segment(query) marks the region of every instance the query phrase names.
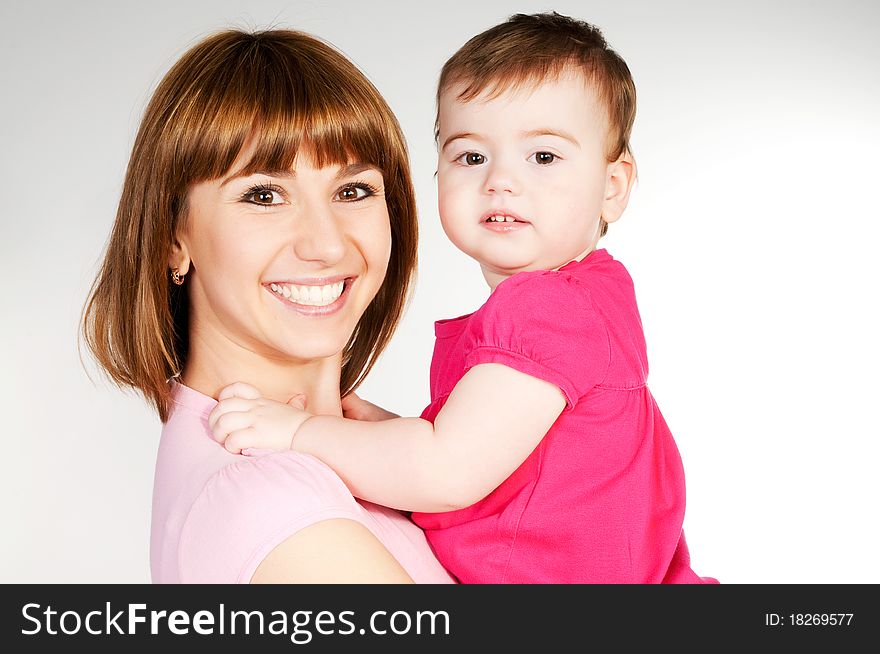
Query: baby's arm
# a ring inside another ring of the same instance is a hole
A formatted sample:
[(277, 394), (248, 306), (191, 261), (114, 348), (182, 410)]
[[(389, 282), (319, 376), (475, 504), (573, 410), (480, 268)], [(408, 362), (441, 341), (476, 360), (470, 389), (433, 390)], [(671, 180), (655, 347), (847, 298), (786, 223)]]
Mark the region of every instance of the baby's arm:
[(293, 448), (320, 458), (337, 472), (355, 496), (383, 505), (410, 511), (434, 512), (464, 508), (485, 497), (515, 470), (535, 448), (565, 407), (565, 398), (557, 386), (500, 364), (488, 363), (472, 367), (456, 385), (433, 424), (418, 418), (399, 418), (377, 422), (362, 422), (330, 416), (314, 416), (300, 424), (293, 440)]
[[(302, 398), (293, 398), (286, 404), (262, 398), (256, 388), (238, 382), (221, 391), (220, 402), (208, 419), (215, 436), (230, 451), (236, 453), (246, 448), (293, 449), (316, 456), (335, 470), (355, 496), (383, 505), (409, 511), (434, 512), (465, 508), (489, 494), (529, 456), (565, 407), (565, 398), (557, 386), (500, 364), (488, 363), (472, 367), (455, 387), (433, 423), (416, 417), (365, 421), (329, 416), (314, 416), (302, 410)], [(380, 413), (359, 407), (376, 418), (394, 415), (375, 407)]]
[[(249, 448), (283, 450), (292, 449), (292, 438), (301, 424), (313, 415), (305, 411), (305, 397), (301, 394), (293, 396), (286, 404), (265, 398), (257, 388), (242, 382), (237, 382), (222, 388), (218, 398), (218, 403), (209, 416), (208, 422), (215, 439), (231, 452), (237, 454)], [(362, 399), (353, 392), (342, 398), (343, 417), (358, 421), (386, 421), (400, 416)]]

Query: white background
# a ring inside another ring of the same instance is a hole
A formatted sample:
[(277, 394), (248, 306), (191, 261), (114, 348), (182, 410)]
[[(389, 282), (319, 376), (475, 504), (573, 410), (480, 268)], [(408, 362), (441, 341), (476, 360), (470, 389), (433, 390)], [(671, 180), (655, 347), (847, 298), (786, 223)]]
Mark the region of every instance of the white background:
[(326, 39), (354, 60), (389, 100), (409, 140), (422, 220), (421, 267), (415, 298), (391, 346), (362, 389), (362, 395), (403, 414), (418, 414), (426, 403), (434, 320), (473, 311), (488, 294), (477, 266), (448, 244), (437, 221), (433, 89), (443, 61), (471, 36), (515, 13), (554, 9), (597, 24), (628, 63), (638, 86), (639, 106), (633, 140), (640, 176), (628, 210), (602, 244), (628, 266), (636, 284), (651, 361), (650, 385), (679, 444), (687, 474), (688, 502), (685, 527), (696, 572), (730, 583), (880, 582), (878, 499), (878, 260), (877, 155), (880, 150), (880, 11), (876, 2), (514, 2), (403, 2), (161, 1), (141, 2), (4, 2), (0, 11), (0, 166), (0, 287), (2, 291), (0, 422), (5, 453), (0, 479), (0, 582), (149, 582), (148, 549), (152, 473), (160, 423), (140, 397), (112, 388), (76, 350), (79, 314), (110, 229), (133, 138), (149, 93), (174, 61), (199, 38), (227, 26), (297, 28)]

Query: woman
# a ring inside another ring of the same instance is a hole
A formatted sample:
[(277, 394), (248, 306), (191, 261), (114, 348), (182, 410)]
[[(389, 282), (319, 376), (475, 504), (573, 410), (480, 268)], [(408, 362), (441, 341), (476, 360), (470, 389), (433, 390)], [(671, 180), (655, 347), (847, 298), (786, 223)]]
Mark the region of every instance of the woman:
[(253, 452), (251, 457), (232, 456), (213, 440), (206, 420), (222, 388), (235, 380), (248, 381), (273, 400), (301, 402), (303, 393), (312, 412), (341, 415), (341, 399), (361, 382), (390, 338), (402, 313), (416, 262), (416, 210), (404, 139), (392, 112), (373, 86), (344, 56), (317, 39), (292, 30), (256, 32), (226, 31), (207, 38), (188, 51), (161, 81), (147, 108), (135, 142), (104, 263), (85, 308), (83, 330), (90, 349), (115, 383), (138, 389), (155, 406), (164, 425), (156, 463), (150, 564), (154, 582), (306, 582), (451, 582), (417, 528), (398, 512), (355, 500), (338, 477), (315, 458), (294, 453)]

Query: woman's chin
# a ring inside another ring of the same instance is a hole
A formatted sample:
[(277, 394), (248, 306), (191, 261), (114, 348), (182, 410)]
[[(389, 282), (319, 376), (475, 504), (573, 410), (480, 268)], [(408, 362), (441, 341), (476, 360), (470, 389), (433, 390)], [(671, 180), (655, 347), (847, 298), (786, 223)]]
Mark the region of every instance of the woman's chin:
[(335, 337), (331, 334), (302, 336), (295, 339), (286, 339), (282, 342), (277, 343), (275, 348), (280, 356), (293, 362), (308, 362), (335, 357), (341, 354), (348, 341), (347, 334), (343, 337)]

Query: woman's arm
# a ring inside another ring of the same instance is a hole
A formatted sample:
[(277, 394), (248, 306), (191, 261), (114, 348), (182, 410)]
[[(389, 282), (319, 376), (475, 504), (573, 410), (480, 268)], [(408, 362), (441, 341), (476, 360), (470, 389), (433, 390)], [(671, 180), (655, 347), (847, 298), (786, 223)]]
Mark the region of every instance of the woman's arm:
[(374, 535), (363, 524), (347, 519), (330, 519), (309, 526), (290, 536), (271, 551), (257, 568), (250, 583), (413, 583), (409, 575)]

